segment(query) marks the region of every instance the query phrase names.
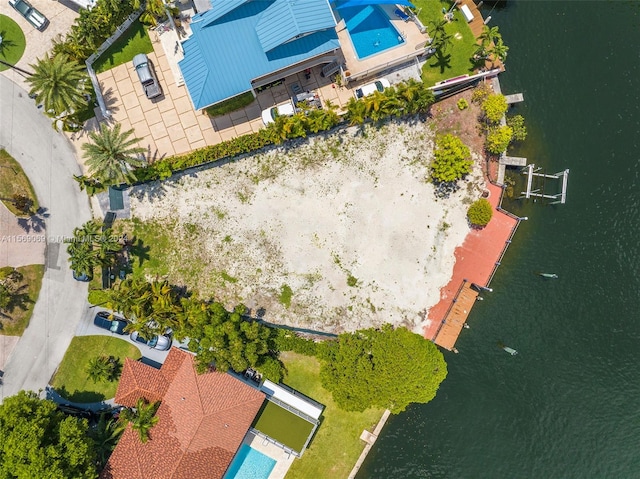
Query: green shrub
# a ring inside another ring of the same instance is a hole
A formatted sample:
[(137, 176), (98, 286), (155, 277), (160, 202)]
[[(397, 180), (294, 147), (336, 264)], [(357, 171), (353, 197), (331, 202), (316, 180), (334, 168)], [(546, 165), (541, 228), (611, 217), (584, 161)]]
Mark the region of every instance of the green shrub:
[(431, 175), (432, 179), (438, 182), (451, 182), (456, 181), (472, 171), (472, 162), (470, 159), (470, 150), (459, 138), (451, 134), (447, 134), (436, 137), (436, 147), (434, 151), (434, 159), (431, 164)]
[(493, 209), (490, 203), (487, 199), (482, 198), (472, 203), (468, 210), (467, 216), (471, 224), (475, 226), (482, 227), (486, 226), (492, 218)]
[(317, 352), (317, 344), (315, 341), (298, 336), (295, 332), (283, 329), (278, 329), (275, 339), (275, 344), (278, 351), (292, 351), (296, 353), (311, 356), (315, 356)]
[(286, 284), (284, 284), (281, 286), (279, 298), (280, 303), (288, 309), (289, 308), (291, 304), (291, 300), (293, 293), (293, 292), (290, 286)]
[(459, 100), (458, 99), (457, 106), (459, 110), (464, 110), (468, 108), (469, 106), (469, 105), (466, 99), (463, 98)]
[(500, 154), (506, 151), (507, 148), (513, 138), (513, 130), (509, 125), (496, 128), (492, 128), (487, 135), (485, 143), (485, 147), (488, 152), (495, 154)]
[(526, 139), (527, 133), (526, 127), (524, 123), (524, 119), (522, 115), (517, 115), (512, 117), (508, 117), (506, 121), (508, 126), (512, 128), (513, 132), (513, 136), (512, 141), (523, 141)]
[(487, 97), (482, 104), (481, 108), (485, 119), (490, 123), (498, 123), (502, 118), (507, 110), (508, 106), (505, 97), (500, 94), (492, 94)]
[(491, 89), (487, 83), (481, 82), (474, 90), (472, 94), (472, 102), (478, 104), (482, 104), (487, 98), (491, 93)]
[(347, 278), (347, 285), (351, 287), (353, 287), (357, 286), (358, 282), (358, 279), (355, 277), (349, 274)]

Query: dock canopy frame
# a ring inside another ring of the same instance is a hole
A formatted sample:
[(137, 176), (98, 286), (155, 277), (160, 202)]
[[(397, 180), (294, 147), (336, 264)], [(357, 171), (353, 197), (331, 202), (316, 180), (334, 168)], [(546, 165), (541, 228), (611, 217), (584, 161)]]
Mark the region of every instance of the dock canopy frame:
[[(535, 168), (535, 164), (529, 164), (522, 172), (527, 175), (527, 180), (526, 191), (522, 192), (518, 199), (535, 197), (552, 200), (550, 204), (564, 204), (566, 201), (569, 169), (553, 174), (539, 173), (542, 168)], [(561, 193), (549, 194), (545, 192), (546, 179), (559, 179), (562, 178)]]

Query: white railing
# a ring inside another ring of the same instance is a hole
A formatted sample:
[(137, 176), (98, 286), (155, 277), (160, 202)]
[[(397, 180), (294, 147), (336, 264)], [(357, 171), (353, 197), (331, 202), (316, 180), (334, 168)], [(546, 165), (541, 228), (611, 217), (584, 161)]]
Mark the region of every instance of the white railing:
[(111, 112), (107, 109), (96, 74), (92, 67), (93, 63), (131, 26), (133, 22), (137, 20), (144, 10), (142, 7), (139, 10), (131, 14), (122, 24), (117, 27), (115, 32), (104, 42), (100, 46), (85, 62), (89, 77), (91, 80), (102, 115), (106, 118), (111, 118)]
[(423, 47), (420, 49), (381, 65), (377, 65), (377, 66), (364, 71), (355, 73), (345, 77), (348, 82), (356, 81), (371, 76), (376, 73), (401, 65), (419, 57), (427, 51), (427, 48)]

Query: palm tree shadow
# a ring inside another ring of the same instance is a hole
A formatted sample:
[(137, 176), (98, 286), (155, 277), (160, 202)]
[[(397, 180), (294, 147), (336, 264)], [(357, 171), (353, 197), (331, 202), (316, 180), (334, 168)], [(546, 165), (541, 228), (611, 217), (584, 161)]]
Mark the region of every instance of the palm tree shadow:
[(444, 73), (445, 69), (451, 69), (451, 54), (446, 54), (440, 50), (437, 50), (433, 58), (437, 61), (429, 66), (434, 67), (439, 67), (440, 73)]
[(44, 231), (45, 227), (45, 221), (49, 216), (48, 209), (44, 207), (40, 207), (35, 214), (27, 218), (18, 218), (17, 223), (24, 231), (28, 233), (32, 231), (35, 232), (39, 232)]
[(4, 53), (6, 49), (8, 49), (12, 48), (16, 46), (15, 42), (9, 38), (7, 38), (7, 35), (6, 30), (2, 30), (1, 32), (0, 30), (0, 37), (2, 38), (2, 42), (0, 44), (0, 55), (5, 56)]
[(149, 253), (151, 248), (145, 244), (143, 240), (139, 238), (132, 240), (132, 245), (130, 246), (129, 251), (131, 255), (136, 257), (138, 261), (138, 266), (140, 267), (146, 261), (151, 259)]

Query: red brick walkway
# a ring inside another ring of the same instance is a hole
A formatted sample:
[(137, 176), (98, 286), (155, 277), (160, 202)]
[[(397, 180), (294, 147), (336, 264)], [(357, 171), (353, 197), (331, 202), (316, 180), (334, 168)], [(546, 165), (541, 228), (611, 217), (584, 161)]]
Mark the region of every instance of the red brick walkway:
[(499, 259), (506, 242), (509, 238), (517, 220), (502, 212), (495, 210), (500, 200), (501, 188), (487, 182), (487, 188), (490, 192), (489, 200), (494, 208), (494, 214), (489, 224), (483, 230), (470, 230), (463, 244), (455, 249), (455, 262), (452, 279), (440, 292), (440, 301), (429, 310), (428, 319), (432, 322), (423, 329), (425, 338), (432, 340), (436, 334), (456, 293), (465, 279), (471, 282), (486, 287), (495, 264)]

